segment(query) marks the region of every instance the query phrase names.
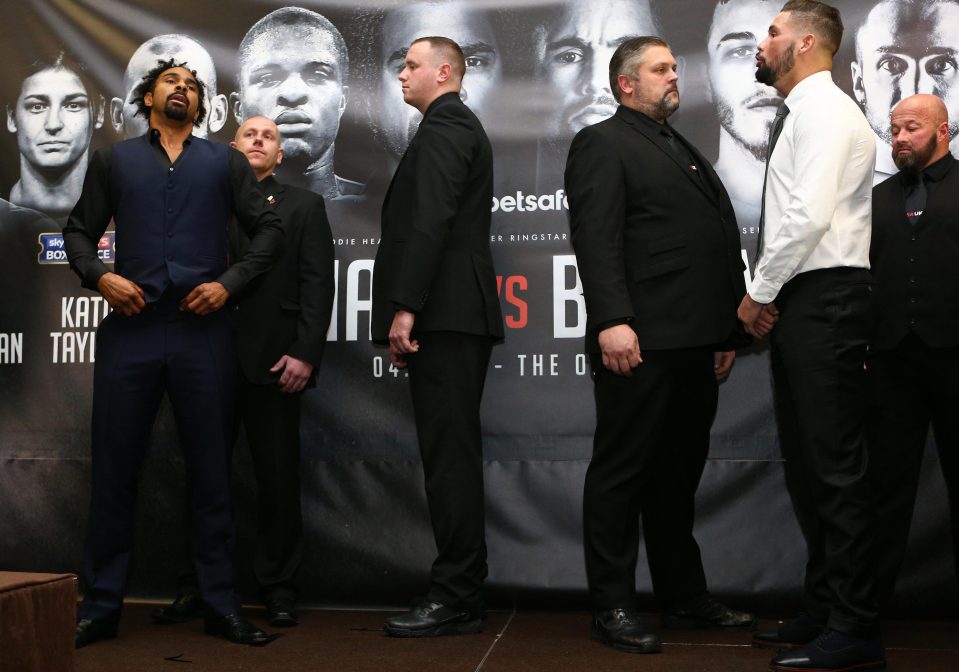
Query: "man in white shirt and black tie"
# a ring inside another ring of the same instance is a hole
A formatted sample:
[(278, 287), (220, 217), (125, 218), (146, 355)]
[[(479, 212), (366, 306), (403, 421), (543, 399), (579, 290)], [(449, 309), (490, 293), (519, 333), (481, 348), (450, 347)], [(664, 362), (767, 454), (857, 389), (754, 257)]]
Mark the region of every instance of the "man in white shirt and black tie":
[[(815, 0), (790, 0), (775, 19), (757, 52), (757, 80), (775, 87), (785, 98), (770, 141), (757, 262), (753, 280), (738, 310), (746, 331), (759, 338), (770, 332), (774, 396), (787, 485), (808, 552), (803, 613), (773, 631), (756, 633), (753, 644), (788, 650), (772, 659), (772, 670), (865, 670), (885, 667), (883, 647), (879, 638), (873, 549), (874, 517), (873, 494), (866, 478), (865, 424), (867, 388), (863, 363), (875, 323), (869, 257), (871, 225), (871, 190), (875, 160), (875, 140), (860, 107), (833, 83), (830, 71), (844, 31), (838, 10)], [(780, 317), (773, 327), (768, 316)]]

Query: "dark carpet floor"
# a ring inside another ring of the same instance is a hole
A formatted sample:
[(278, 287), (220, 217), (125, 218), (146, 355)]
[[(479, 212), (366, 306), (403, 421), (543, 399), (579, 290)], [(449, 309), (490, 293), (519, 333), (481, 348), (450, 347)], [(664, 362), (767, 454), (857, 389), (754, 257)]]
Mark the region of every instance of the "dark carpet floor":
[[(639, 656), (618, 652), (588, 639), (589, 616), (586, 612), (530, 611), (490, 613), (483, 634), (419, 640), (402, 640), (385, 637), (380, 629), (387, 611), (303, 610), (300, 625), (283, 631), (284, 635), (264, 648), (243, 647), (203, 635), (201, 621), (172, 626), (152, 626), (148, 615), (152, 605), (133, 604), (126, 607), (118, 639), (99, 643), (76, 652), (76, 672), (231, 672), (236, 671), (277, 672), (613, 672), (642, 670), (652, 672), (742, 672), (767, 670), (772, 653), (750, 647), (747, 632), (662, 631), (664, 646), (663, 654)], [(894, 672), (954, 672), (959, 669), (959, 621), (901, 621), (884, 623), (884, 640), (887, 647), (888, 669)], [(251, 608), (246, 615), (262, 626), (262, 612)], [(648, 625), (660, 631), (657, 616), (649, 616)]]

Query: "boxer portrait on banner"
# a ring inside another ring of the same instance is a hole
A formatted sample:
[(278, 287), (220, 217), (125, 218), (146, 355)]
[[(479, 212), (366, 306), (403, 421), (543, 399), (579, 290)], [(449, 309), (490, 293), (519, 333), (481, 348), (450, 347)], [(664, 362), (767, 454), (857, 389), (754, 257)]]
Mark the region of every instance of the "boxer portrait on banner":
[[(230, 491), (231, 451), (234, 426), (236, 355), (233, 327), (224, 306), (256, 278), (270, 269), (282, 252), (284, 235), (281, 219), (262, 196), (247, 158), (236, 150), (191, 135), (206, 115), (204, 85), (187, 64), (170, 59), (156, 63), (135, 89), (132, 98), (149, 125), (144, 135), (99, 150), (91, 157), (82, 192), (63, 232), (69, 262), (85, 288), (99, 291), (114, 310), (98, 326), (93, 396), (90, 501), (82, 576), (84, 593), (75, 633), (76, 648), (116, 637), (133, 550), (137, 482), (161, 398), (169, 396), (185, 458), (192, 510), (194, 559), (206, 615), (205, 632), (240, 644), (265, 645), (272, 638), (241, 616), (235, 587), (233, 518)], [(232, 217), (252, 240), (242, 256), (229, 265), (227, 226)], [(114, 272), (107, 268), (97, 255), (97, 244), (111, 220), (115, 224), (117, 253)]]
[(380, 240), (373, 275), (371, 333), (375, 342), (388, 343), (392, 365), (408, 370), (417, 437), (424, 470), (426, 495), (437, 549), (426, 596), (416, 599), (408, 612), (387, 619), (383, 629), (390, 636), (413, 637), (476, 633), (482, 630), (485, 613), (483, 587), (487, 572), (480, 403), (494, 340), (503, 339), (504, 331), (490, 247), (493, 159), (491, 145), (477, 116), (461, 100), (461, 86), (467, 69), (465, 55), (457, 43), (447, 37), (425, 37), (414, 40), (405, 51), (395, 87), (401, 90), (404, 101), (423, 116), (395, 172), (383, 203)]
[(329, 200), (360, 196), (364, 185), (334, 174), (335, 142), (349, 94), (349, 57), (346, 43), (337, 28), (324, 17), (310, 10), (297, 7), (284, 7), (270, 13), (253, 25), (241, 41), (238, 52), (239, 67), (238, 90), (230, 96), (238, 124), (256, 115), (266, 116), (277, 124), (282, 135), (284, 158), (278, 174), (288, 184), (309, 189)]
[(17, 99), (7, 107), (7, 129), (16, 136), (20, 157), (20, 177), (10, 191), (10, 203), (41, 212), (56, 219), (66, 218), (79, 197), (88, 161), (88, 151), (94, 131), (102, 126), (104, 118), (104, 98), (96, 93), (91, 79), (83, 66), (61, 52), (54, 60), (35, 62), (21, 85)]
[(860, 104), (876, 136), (877, 151), (874, 181), (878, 183), (898, 171), (892, 156), (892, 141), (890, 127), (890, 115), (894, 106), (909, 96), (920, 93), (933, 94), (942, 100), (948, 112), (950, 137), (954, 150), (959, 148), (959, 9), (958, 0), (882, 0), (874, 5), (855, 34), (855, 58), (851, 65), (854, 96)]
[(629, 653), (659, 653), (661, 638), (641, 624), (635, 582), (641, 518), (654, 594), (664, 610), (663, 625), (669, 628), (749, 628), (756, 617), (727, 607), (709, 594), (699, 547), (693, 535), (695, 496), (708, 454), (710, 430), (717, 407), (719, 381), (730, 375), (737, 348), (749, 343), (736, 321), (736, 307), (745, 292), (737, 219), (724, 187), (704, 157), (666, 121), (680, 106), (677, 63), (665, 41), (655, 36), (629, 37), (617, 47), (608, 65), (608, 87), (619, 105), (612, 117), (581, 129), (570, 145), (564, 181), (570, 208), (570, 228), (586, 305), (586, 349), (591, 361), (596, 415), (593, 450), (585, 481), (583, 507), (586, 568), (592, 612), (592, 638)]

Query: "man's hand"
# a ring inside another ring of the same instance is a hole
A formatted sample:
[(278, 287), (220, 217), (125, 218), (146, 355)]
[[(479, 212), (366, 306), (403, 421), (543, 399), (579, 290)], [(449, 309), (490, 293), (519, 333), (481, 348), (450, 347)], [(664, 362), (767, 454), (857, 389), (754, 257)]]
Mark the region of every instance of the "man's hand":
[(756, 338), (762, 338), (768, 334), (778, 320), (780, 314), (774, 303), (762, 304), (757, 302), (746, 293), (737, 311), (737, 315), (747, 333)]
[(307, 362), (288, 355), (283, 355), (280, 360), (269, 370), (274, 373), (282, 371), (281, 375), (278, 382), (281, 392), (288, 393), (294, 393), (303, 390), (311, 375), (313, 370), (313, 365)]
[(634, 330), (626, 324), (620, 324), (603, 330), (599, 333), (598, 338), (604, 366), (615, 374), (631, 377), (633, 368), (643, 363), (637, 336)]
[(721, 382), (729, 376), (734, 363), (736, 354), (735, 351), (724, 351), (722, 352), (714, 352), (714, 372), (717, 380)]
[(206, 315), (214, 312), (223, 307), (229, 297), (229, 292), (220, 282), (215, 282), (204, 283), (194, 288), (180, 303), (180, 310), (192, 312), (198, 315)]
[(406, 354), (418, 352), (419, 348), (418, 340), (409, 341), (415, 318), (415, 313), (403, 310), (396, 310), (388, 336), (391, 361), (394, 367), (401, 369), (407, 367)]
[(143, 290), (135, 283), (113, 272), (107, 272), (98, 279), (97, 286), (98, 290), (110, 306), (115, 310), (126, 316), (131, 316), (140, 313), (145, 304)]

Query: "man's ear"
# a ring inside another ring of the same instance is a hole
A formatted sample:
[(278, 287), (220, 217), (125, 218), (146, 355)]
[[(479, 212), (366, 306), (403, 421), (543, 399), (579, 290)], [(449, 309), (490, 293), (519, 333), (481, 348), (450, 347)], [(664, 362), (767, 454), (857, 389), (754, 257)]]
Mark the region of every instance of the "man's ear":
[(99, 97), (99, 103), (96, 107), (96, 113), (94, 119), (94, 125), (95, 129), (99, 129), (103, 126), (105, 114), (105, 99), (101, 94)]
[(344, 112), (346, 107), (349, 91), (349, 86), (342, 86), (342, 93), (339, 106), (338, 113), (339, 118), (342, 118)]
[(235, 120), (238, 125), (242, 125), (244, 121), (243, 116), (241, 98), (239, 93), (235, 91), (229, 95), (229, 105), (232, 109)]
[(862, 66), (857, 60), (853, 60), (850, 65), (852, 81), (852, 87), (855, 99), (864, 109), (866, 105), (866, 93), (864, 87), (862, 72)]
[(124, 104), (122, 99), (117, 97), (113, 97), (110, 103), (110, 114), (111, 124), (117, 134), (122, 134), (124, 128), (123, 109)]
[(7, 128), (10, 133), (17, 134), (17, 127), (16, 123), (15, 116), (9, 105), (7, 105), (6, 108), (7, 124)]
[(447, 63), (443, 63), (439, 68), (437, 72), (437, 79), (436, 77), (438, 83), (445, 83), (450, 80), (451, 74), (451, 65)]
[(222, 129), (226, 122), (228, 114), (229, 103), (226, 95), (222, 94), (218, 94), (211, 99), (209, 107), (207, 121), (209, 133), (213, 134)]

